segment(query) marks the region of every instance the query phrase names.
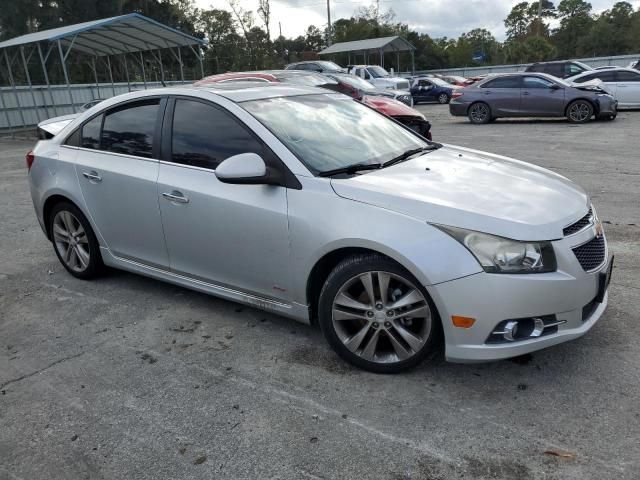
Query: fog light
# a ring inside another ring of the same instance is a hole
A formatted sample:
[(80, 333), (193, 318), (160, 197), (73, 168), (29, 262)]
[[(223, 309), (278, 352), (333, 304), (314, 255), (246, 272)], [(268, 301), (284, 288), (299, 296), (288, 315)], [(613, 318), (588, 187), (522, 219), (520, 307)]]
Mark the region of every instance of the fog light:
[(459, 328), (463, 328), (467, 329), (472, 327), (473, 326), (475, 322), (475, 318), (470, 317), (458, 316), (452, 316), (452, 321), (453, 325)]

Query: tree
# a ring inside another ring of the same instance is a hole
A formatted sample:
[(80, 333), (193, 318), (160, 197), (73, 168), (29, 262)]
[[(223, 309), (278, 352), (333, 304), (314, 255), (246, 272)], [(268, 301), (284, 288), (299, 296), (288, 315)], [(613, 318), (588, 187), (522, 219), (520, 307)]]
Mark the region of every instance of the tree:
[(594, 21), (591, 15), (592, 8), (591, 4), (582, 0), (562, 0), (558, 6), (557, 11), (557, 17), (560, 21), (560, 25), (553, 35), (553, 42), (561, 58), (568, 58), (572, 56), (580, 56), (587, 52), (581, 50), (580, 45), (581, 39), (592, 30)]
[(265, 26), (266, 31), (268, 39), (272, 38), (270, 37), (270, 16), (271, 12), (270, 7), (270, 0), (259, 0), (259, 5), (257, 11), (259, 16), (262, 20)]

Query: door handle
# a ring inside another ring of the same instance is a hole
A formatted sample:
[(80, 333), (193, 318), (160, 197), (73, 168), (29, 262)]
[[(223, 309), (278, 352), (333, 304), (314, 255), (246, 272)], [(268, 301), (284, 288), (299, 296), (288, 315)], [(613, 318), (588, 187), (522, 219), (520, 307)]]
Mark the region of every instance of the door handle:
[(93, 182), (100, 182), (103, 180), (102, 179), (96, 171), (92, 171), (90, 172), (82, 172), (82, 175), (87, 179)]
[(523, 95), (526, 96), (530, 95), (530, 93), (528, 92), (523, 92)]
[(162, 193), (162, 196), (166, 199), (173, 202), (187, 204), (185, 203), (189, 203), (189, 199), (187, 197), (183, 196), (181, 192), (177, 191), (173, 191), (170, 193), (166, 192)]

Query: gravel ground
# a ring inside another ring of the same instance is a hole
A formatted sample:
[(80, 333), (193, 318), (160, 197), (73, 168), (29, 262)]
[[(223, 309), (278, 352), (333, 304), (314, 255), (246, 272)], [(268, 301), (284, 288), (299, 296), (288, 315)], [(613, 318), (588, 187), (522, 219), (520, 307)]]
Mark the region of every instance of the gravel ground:
[(0, 142), (0, 444), (0, 479), (188, 479), (211, 478), (246, 479), (582, 479), (636, 479), (640, 470), (640, 343), (640, 187), (640, 112), (622, 112), (615, 122), (573, 126), (561, 121), (500, 121), (486, 126), (472, 126), (464, 119), (449, 117), (447, 106), (418, 106), (433, 123), (434, 139), (517, 157), (546, 167), (576, 180), (591, 193), (617, 258), (607, 313), (586, 337), (517, 360), (475, 365), (455, 365), (437, 359), (403, 375), (381, 376), (359, 371), (341, 362), (326, 346), (318, 329), (253, 309), (124, 272), (113, 271), (93, 283), (74, 279), (63, 270), (37, 224), (28, 190), (23, 156), (33, 142), (10, 140)]

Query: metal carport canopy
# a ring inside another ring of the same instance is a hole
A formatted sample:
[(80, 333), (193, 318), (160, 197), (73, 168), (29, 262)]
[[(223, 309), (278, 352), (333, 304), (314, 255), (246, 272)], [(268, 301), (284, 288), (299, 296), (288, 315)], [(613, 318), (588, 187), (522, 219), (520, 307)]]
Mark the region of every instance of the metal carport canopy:
[(53, 42), (59, 40), (62, 45), (93, 56), (101, 56), (185, 46), (202, 45), (207, 42), (160, 23), (154, 20), (137, 13), (123, 15), (71, 25), (24, 35), (0, 43), (0, 49), (19, 46), (46, 41)]
[(401, 36), (393, 36), (389, 37), (385, 37), (337, 43), (330, 46), (319, 52), (319, 55), (324, 55), (340, 53), (355, 52), (377, 52), (381, 51), (386, 52), (414, 51), (416, 48), (409, 42)]

